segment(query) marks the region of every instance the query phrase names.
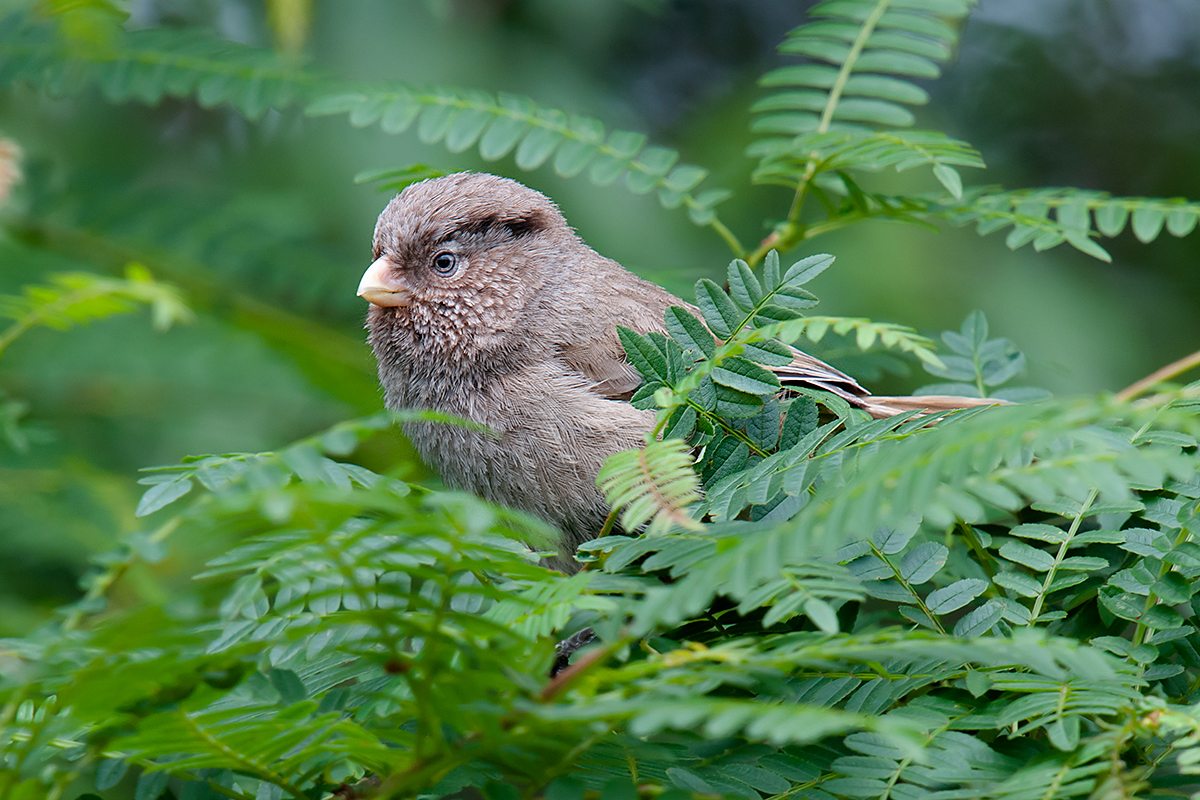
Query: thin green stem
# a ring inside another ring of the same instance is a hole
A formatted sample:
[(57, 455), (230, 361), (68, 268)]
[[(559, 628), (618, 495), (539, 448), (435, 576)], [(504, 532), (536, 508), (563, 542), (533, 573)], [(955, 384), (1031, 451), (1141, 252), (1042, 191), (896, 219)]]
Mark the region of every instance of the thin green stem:
[(819, 123), (816, 130), (817, 134), (828, 132), (838, 103), (856, 63), (875, 29), (890, 5), (891, 0), (880, 0), (861, 26), (846, 58), (831, 88)]
[(614, 507), (607, 516), (601, 530), (596, 538), (601, 538), (610, 534), (614, 526), (619, 513), (619, 507)]
[(983, 376), (983, 364), (980, 359), (978, 350), (975, 350), (972, 356), (974, 364), (976, 388), (980, 397), (987, 397), (988, 395)]
[(979, 564), (989, 579), (989, 583), (994, 582), (997, 573), (993, 564), (993, 558), (989, 555), (972, 527), (963, 520), (958, 520), (956, 524), (968, 545), (977, 558)]
[(944, 635), (948, 633), (937, 618), (930, 610), (919, 594), (903, 576), (898, 567), (878, 548), (872, 542), (871, 549), (874, 555), (882, 561), (892, 571), (895, 578), (914, 599), (917, 605), (935, 627), (938, 632)]
[(767, 457), (770, 453), (757, 446), (745, 433), (731, 426), (728, 422), (714, 414), (702, 408), (700, 405), (689, 399), (688, 404), (694, 408), (698, 413), (702, 413), (712, 421), (716, 423), (724, 430), (727, 435), (737, 439), (748, 446), (751, 452), (761, 457)]
[(1060, 545), (1053, 564), (1047, 572), (1043, 582), (1042, 588), (1035, 600), (1031, 615), (1030, 624), (1034, 623), (1041, 612), (1047, 593), (1059, 567), (1065, 557), (1071, 542), (1076, 534), (1084, 517), (1098, 495), (1098, 490), (1093, 489), (1073, 520), (1066, 537)]
[(21, 335), (53, 316), (61, 313), (72, 306), (101, 297), (115, 294), (120, 295), (120, 291), (109, 285), (99, 283), (65, 293), (49, 303), (38, 306), (16, 320), (14, 324), (0, 334), (0, 354)]
[[(1147, 613), (1152, 609), (1159, 599), (1156, 593), (1151, 589), (1147, 595), (1142, 612), (1139, 616), (1139, 620), (1136, 624), (1133, 640), (1134, 647), (1141, 645), (1144, 641), (1149, 628), (1144, 621)], [(1172, 550), (1176, 549), (1189, 539), (1190, 535), (1188, 528), (1184, 525), (1181, 529), (1172, 546)], [(1156, 582), (1162, 580), (1171, 569), (1171, 563), (1163, 561), (1160, 565), (1156, 578)]]
[(709, 224), (713, 229), (729, 246), (735, 257), (741, 258), (746, 255), (746, 250), (740, 241), (733, 232), (718, 219), (714, 216), (712, 220)]

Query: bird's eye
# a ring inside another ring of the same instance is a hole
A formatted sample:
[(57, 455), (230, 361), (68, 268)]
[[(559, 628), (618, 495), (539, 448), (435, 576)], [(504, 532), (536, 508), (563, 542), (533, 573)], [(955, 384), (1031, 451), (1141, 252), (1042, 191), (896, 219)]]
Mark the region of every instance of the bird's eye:
[(446, 276), (452, 275), (457, 266), (457, 258), (453, 253), (447, 252), (441, 252), (435, 256), (432, 263), (434, 269), (439, 275)]

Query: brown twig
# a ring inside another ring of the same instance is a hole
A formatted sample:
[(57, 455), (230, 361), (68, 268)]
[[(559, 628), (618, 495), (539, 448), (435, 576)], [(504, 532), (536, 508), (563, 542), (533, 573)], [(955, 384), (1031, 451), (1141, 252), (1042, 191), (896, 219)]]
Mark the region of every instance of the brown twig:
[(611, 654), (612, 646), (599, 648), (585, 655), (577, 662), (559, 672), (545, 687), (540, 694), (540, 701), (548, 702), (561, 692), (567, 685), (593, 664)]
[(1117, 399), (1128, 401), (1144, 391), (1162, 382), (1200, 366), (1200, 350), (1163, 367), (1127, 387), (1116, 394)]

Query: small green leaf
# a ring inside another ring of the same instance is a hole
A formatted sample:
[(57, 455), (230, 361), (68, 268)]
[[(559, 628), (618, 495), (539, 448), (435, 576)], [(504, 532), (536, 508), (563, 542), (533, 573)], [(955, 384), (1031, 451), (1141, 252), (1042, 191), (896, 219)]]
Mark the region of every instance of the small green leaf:
[(999, 552), (1002, 557), (1040, 572), (1046, 572), (1054, 566), (1054, 557), (1044, 551), (1014, 540), (1009, 540), (1002, 545)]
[(1166, 220), (1166, 214), (1160, 209), (1155, 207), (1139, 206), (1133, 209), (1132, 220), (1132, 228), (1137, 240), (1147, 244), (1157, 238)]
[(815, 402), (812, 397), (805, 395), (793, 400), (787, 410), (780, 439), (780, 450), (789, 450), (799, 442), (801, 438), (811, 433), (817, 429), (819, 421), (819, 411)]
[(1098, 598), (1105, 609), (1117, 617), (1136, 622), (1141, 618), (1143, 612), (1144, 600), (1136, 595), (1122, 591), (1113, 586), (1102, 586), (1098, 591)]
[(764, 299), (764, 291), (758, 280), (744, 260), (736, 259), (729, 264), (727, 281), (729, 286), (729, 293), (736, 305), (744, 312), (749, 312)]
[(671, 336), (686, 350), (700, 356), (711, 358), (715, 353), (715, 343), (711, 334), (701, 321), (683, 307), (673, 306), (666, 311), (664, 316), (667, 329)]
[(940, 163), (934, 166), (933, 171), (935, 176), (938, 180), (955, 199), (962, 200), (963, 186), (961, 177), (957, 170), (948, 165)]
[(155, 772), (144, 772), (139, 777), (134, 794), (134, 800), (158, 800), (166, 789), (170, 778), (169, 774), (161, 771)]
[(787, 346), (776, 340), (770, 339), (746, 344), (743, 350), (743, 357), (758, 363), (770, 366), (784, 366), (792, 363), (795, 357), (795, 352)]
[(780, 389), (780, 382), (775, 374), (752, 362), (738, 357), (731, 357), (723, 360), (712, 372), (712, 379), (716, 384), (754, 395), (771, 396)]
[(349, 114), (349, 121), (352, 126), (361, 128), (371, 124), (378, 120), (390, 103), (389, 97), (375, 97), (358, 104)]
[(279, 692), (282, 704), (291, 705), (301, 702), (309, 696), (304, 684), (296, 673), (290, 670), (282, 669), (272, 669), (268, 671), (267, 676), (273, 687)]
[(1094, 213), (1097, 229), (1107, 237), (1115, 237), (1122, 232), (1128, 219), (1128, 208), (1111, 202), (1095, 209)]
[(700, 309), (711, 331), (720, 339), (728, 339), (740, 323), (744, 316), (725, 292), (715, 283), (707, 278), (697, 281), (695, 289), (697, 305)]
[(317, 98), (305, 108), (305, 116), (321, 116), (346, 113), (352, 110), (368, 99), (366, 95), (359, 93), (338, 93)]
[(393, 100), (384, 112), (380, 121), (380, 127), (386, 134), (398, 134), (407, 129), (417, 117), (422, 107), (419, 101), (409, 95), (401, 95)]
[(1067, 231), (1065, 234), (1066, 241), (1073, 247), (1084, 253), (1107, 263), (1112, 261), (1111, 255), (1100, 245), (1085, 233), (1076, 231)]
[(194, 487), (192, 482), (187, 476), (168, 481), (157, 483), (147, 490), (140, 500), (135, 511), (135, 517), (146, 516), (168, 505), (188, 493)]
[(993, 682), (988, 673), (972, 669), (968, 669), (966, 676), (966, 684), (969, 692), (976, 698), (982, 697), (985, 693), (991, 689)]
[(685, 164), (675, 167), (664, 180), (665, 185), (672, 190), (680, 192), (688, 192), (695, 188), (707, 175), (707, 171), (697, 166)]
[(551, 128), (534, 125), (524, 137), (517, 149), (515, 160), (518, 167), (525, 170), (532, 170), (544, 163), (563, 139), (562, 134), (558, 131)]
[(1064, 752), (1073, 752), (1079, 744), (1080, 726), (1080, 717), (1076, 715), (1068, 715), (1055, 720), (1046, 726), (1046, 731), (1051, 744), (1057, 749)]
[(448, 104), (434, 104), (423, 108), (417, 126), (417, 137), (422, 143), (431, 144), (440, 141), (445, 135), (454, 119), (459, 114), (459, 109)]
[(754, 394), (750, 394), (724, 385), (716, 385), (716, 411), (718, 415), (734, 418), (745, 418), (753, 416), (758, 413), (764, 402), (762, 397)]
[(967, 578), (959, 580), (943, 588), (931, 592), (926, 599), (926, 604), (930, 611), (936, 614), (945, 614), (955, 611), (964, 606), (984, 591), (987, 587), (987, 582), (980, 579)]
[(465, 108), (454, 117), (445, 135), (444, 147), (452, 153), (462, 152), (473, 145), (480, 136), (486, 126), (495, 118), (489, 108)]
[(577, 778), (573, 776), (561, 776), (556, 778), (547, 785), (544, 791), (545, 800), (582, 800), (587, 787)]
[[(748, 420), (744, 429), (747, 436), (756, 446), (765, 451), (774, 450), (780, 434), (780, 414), (778, 402), (772, 401), (765, 404), (760, 412)], [(771, 498), (769, 497), (764, 498), (764, 502)]]
[(605, 186), (614, 182), (629, 166), (629, 161), (624, 157), (608, 153), (601, 152), (591, 163), (589, 171), (589, 179), (598, 186)]
[(1167, 214), (1166, 225), (1168, 232), (1175, 236), (1180, 237), (1188, 235), (1196, 226), (1200, 218), (1200, 209), (1193, 205), (1188, 207), (1170, 210)]
[(517, 143), (528, 127), (528, 122), (523, 118), (504, 116), (495, 116), (480, 139), (479, 144), (480, 155), (486, 160), (495, 160), (507, 154)]
[(919, 545), (904, 557), (899, 566), (900, 573), (904, 580), (910, 584), (918, 585), (929, 580), (941, 570), (945, 563), (948, 553), (948, 549), (940, 543), (926, 542)]
[(786, 272), (783, 277), (783, 283), (796, 286), (804, 284), (812, 280), (833, 264), (834, 256), (826, 254), (818, 254), (806, 258), (793, 264)]
[(749, 447), (731, 436), (719, 440), (714, 447), (710, 447), (711, 457), (705, 468), (704, 480), (706, 485), (712, 486), (729, 476), (738, 473), (746, 467), (749, 457)]
[(649, 338), (623, 326), (618, 326), (618, 334), (626, 355), (629, 360), (645, 378), (652, 379), (656, 378), (664, 382), (669, 381), (669, 372), (667, 359)]
[(662, 438), (674, 438), (685, 439), (690, 436), (696, 427), (697, 414), (694, 408), (689, 405), (684, 405), (674, 409), (663, 429)]
[(919, 519), (912, 519), (909, 524), (899, 525), (894, 528), (884, 527), (877, 530), (872, 538), (874, 545), (878, 550), (886, 555), (892, 555), (900, 553), (906, 548), (913, 537), (919, 529)]
[(768, 251), (763, 262), (763, 280), (768, 290), (773, 290), (779, 287), (782, 283), (780, 270), (779, 255), (777, 251), (773, 249)]
[(816, 597), (812, 597), (804, 602), (804, 613), (823, 633), (834, 634), (839, 631), (839, 627), (836, 613), (828, 603)]
[(963, 617), (954, 627), (953, 635), (958, 638), (971, 638), (981, 636), (986, 633), (999, 622), (1003, 614), (1004, 606), (998, 601), (993, 599), (986, 602), (978, 608)]
[(1009, 589), (1018, 594), (1025, 597), (1035, 597), (1042, 593), (1042, 583), (1029, 576), (1019, 572), (1003, 572), (996, 575), (993, 580), (997, 585)]
[(95, 789), (102, 791), (109, 789), (117, 785), (128, 771), (129, 762), (122, 758), (106, 758), (97, 766), (95, 778)]
[(562, 143), (554, 160), (554, 171), (562, 177), (573, 177), (584, 169), (598, 151), (595, 145), (581, 141), (568, 139)]
[(1011, 529), (1010, 534), (1017, 537), (1057, 544), (1067, 540), (1067, 533), (1058, 527), (1040, 523), (1027, 523), (1018, 525)]

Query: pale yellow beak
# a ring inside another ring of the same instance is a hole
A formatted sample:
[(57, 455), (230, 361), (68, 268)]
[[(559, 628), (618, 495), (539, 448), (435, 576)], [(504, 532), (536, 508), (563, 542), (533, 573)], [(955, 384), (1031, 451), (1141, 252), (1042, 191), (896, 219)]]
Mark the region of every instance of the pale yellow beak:
[(392, 265), (384, 255), (371, 264), (362, 277), (356, 295), (377, 306), (392, 307), (407, 306), (411, 298), (410, 290), (391, 274)]

